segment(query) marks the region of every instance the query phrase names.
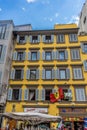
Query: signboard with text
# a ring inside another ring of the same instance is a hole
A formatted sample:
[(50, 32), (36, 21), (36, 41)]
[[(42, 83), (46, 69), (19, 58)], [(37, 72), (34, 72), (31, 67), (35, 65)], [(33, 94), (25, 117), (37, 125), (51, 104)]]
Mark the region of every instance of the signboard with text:
[(43, 113), (47, 113), (48, 111), (48, 109), (46, 108), (24, 108), (24, 112), (36, 112)]

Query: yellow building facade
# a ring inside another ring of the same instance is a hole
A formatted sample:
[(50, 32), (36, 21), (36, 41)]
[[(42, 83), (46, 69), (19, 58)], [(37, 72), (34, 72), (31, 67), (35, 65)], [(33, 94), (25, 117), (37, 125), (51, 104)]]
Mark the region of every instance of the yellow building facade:
[(54, 26), (54, 29), (48, 30), (41, 30), (19, 31), (15, 31), (14, 34), (14, 46), (13, 59), (11, 67), (11, 71), (9, 83), (8, 96), (6, 107), (6, 112), (33, 112), (31, 111), (38, 112), (47, 113), (53, 115), (58, 115), (62, 116), (65, 126), (66, 126), (68, 130), (70, 127), (76, 130), (75, 127), (82, 128), (83, 126), (83, 122), (85, 115), (86, 117), (87, 109), (87, 103), (86, 105), (87, 97), (87, 36), (85, 35), (78, 35), (78, 28), (76, 24), (60, 24)]

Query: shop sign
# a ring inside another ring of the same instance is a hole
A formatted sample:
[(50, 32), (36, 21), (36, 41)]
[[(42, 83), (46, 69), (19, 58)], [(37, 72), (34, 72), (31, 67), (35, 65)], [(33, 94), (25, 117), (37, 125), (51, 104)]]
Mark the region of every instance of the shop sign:
[(48, 111), (48, 109), (46, 108), (24, 108), (24, 112), (34, 112), (47, 113)]
[(75, 117), (67, 117), (63, 118), (64, 120), (65, 121), (82, 121), (82, 118), (77, 117), (73, 118)]

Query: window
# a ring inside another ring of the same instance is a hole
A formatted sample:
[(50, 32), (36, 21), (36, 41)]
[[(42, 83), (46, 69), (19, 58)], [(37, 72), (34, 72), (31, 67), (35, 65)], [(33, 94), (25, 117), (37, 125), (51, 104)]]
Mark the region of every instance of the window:
[(31, 52), (31, 60), (36, 61), (37, 59), (37, 52)]
[(74, 79), (83, 79), (82, 72), (82, 68), (78, 67), (79, 68), (73, 68), (73, 75)]
[(77, 49), (71, 49), (71, 59), (74, 60), (79, 60), (80, 58), (80, 52), (79, 48)]
[(87, 44), (85, 42), (84, 45), (84, 52), (87, 53)]
[(36, 61), (40, 59), (40, 52), (37, 50), (33, 50), (29, 52), (28, 53), (28, 60), (31, 61)]
[(69, 38), (70, 42), (77, 42), (77, 34), (69, 34)]
[(45, 89), (45, 100), (48, 101), (50, 100), (50, 94), (52, 93), (52, 89)]
[(36, 79), (36, 69), (32, 70), (30, 70), (30, 79)]
[(21, 51), (17, 50), (19, 51), (14, 51), (13, 56), (13, 60), (17, 61), (15, 60), (20, 61), (21, 61), (25, 60), (26, 56), (26, 52)]
[(46, 50), (42, 52), (42, 59), (48, 61), (54, 60), (55, 56), (55, 52), (51, 50), (48, 51)]
[(42, 39), (43, 37), (43, 42), (46, 43), (52, 43), (54, 40), (54, 36), (52, 35), (43, 35)]
[(36, 93), (35, 89), (29, 89), (29, 101), (35, 101)]
[(66, 70), (60, 70), (60, 79), (66, 79)]
[(21, 69), (13, 69), (11, 70), (10, 79), (21, 80), (23, 79), (24, 75), (24, 70), (20, 68)]
[(76, 95), (76, 101), (85, 101), (86, 100), (85, 96), (85, 92), (84, 88), (77, 88), (75, 89)]
[(69, 79), (70, 79), (70, 70), (67, 68), (58, 68), (56, 71), (56, 79), (62, 80)]
[(19, 100), (19, 89), (13, 89), (12, 98), (12, 100)]
[(38, 80), (39, 78), (39, 69), (37, 68), (31, 68), (27, 70), (26, 73), (26, 79), (29, 80)]
[(45, 78), (48, 79), (52, 79), (52, 70), (46, 70), (45, 73)]
[(0, 57), (1, 59), (2, 49), (3, 45), (0, 45)]
[(58, 90), (59, 98), (58, 99), (62, 101), (71, 101), (72, 99), (72, 93), (71, 88), (70, 90), (67, 86), (66, 88), (64, 87), (59, 87)]
[(56, 52), (56, 59), (59, 60), (64, 61), (62, 60), (67, 60), (68, 58), (68, 52), (69, 51), (65, 50), (58, 49)]
[(65, 36), (62, 34), (61, 34), (57, 36), (57, 42), (60, 43), (64, 43), (65, 41)]
[(65, 58), (65, 52), (63, 51), (59, 51), (59, 58), (60, 60), (64, 60)]
[(5, 39), (6, 31), (7, 25), (0, 25), (0, 39)]
[(25, 42), (25, 36), (20, 36), (19, 39), (19, 43), (24, 44)]
[(14, 89), (9, 88), (8, 91), (8, 98), (7, 96), (8, 100), (14, 100), (18, 101), (21, 100), (22, 96), (22, 89), (18, 88), (12, 88)]
[(48, 68), (44, 68), (42, 71), (42, 79), (50, 80), (51, 79), (55, 79), (55, 70), (50, 67), (46, 67)]
[(17, 55), (17, 59), (18, 61), (22, 61), (23, 59), (23, 52), (18, 52)]
[(45, 60), (52, 60), (52, 55), (50, 51), (46, 52), (45, 53)]
[(32, 35), (34, 36), (30, 36), (30, 43), (39, 43), (40, 41), (40, 35)]
[(21, 79), (21, 70), (15, 70), (15, 79)]

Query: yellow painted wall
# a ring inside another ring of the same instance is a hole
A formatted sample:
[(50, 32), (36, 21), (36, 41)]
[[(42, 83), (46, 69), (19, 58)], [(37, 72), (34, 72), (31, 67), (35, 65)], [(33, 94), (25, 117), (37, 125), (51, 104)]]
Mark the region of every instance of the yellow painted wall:
[[(72, 84), (87, 84), (87, 73), (83, 70), (84, 80), (73, 80), (72, 77), (72, 65), (77, 64), (83, 64), (83, 60), (86, 59), (87, 59), (85, 54), (82, 54), (82, 52), (80, 48), (81, 57), (81, 61), (74, 61), (72, 62), (70, 58), (70, 48), (74, 46), (77, 47), (79, 47), (81, 43), (81, 41), (85, 41), (87, 40), (87, 36), (78, 36), (78, 42), (76, 43), (70, 43), (69, 41), (68, 34), (66, 34), (65, 37), (65, 44), (57, 44), (56, 41), (56, 35), (54, 35), (54, 43), (52, 44), (44, 44), (42, 41), (42, 36), (40, 36), (40, 43), (38, 44), (29, 44), (29, 37), (28, 35), (27, 43), (23, 45), (18, 45), (16, 41), (15, 40), (15, 45), (14, 50), (19, 49), (26, 49), (26, 53), (28, 54), (29, 48), (39, 48), (41, 54), (44, 48), (48, 47), (51, 48), (56, 51), (56, 48), (60, 47), (61, 48), (65, 47), (68, 51), (68, 60), (64, 62), (55, 60), (51, 62), (44, 62), (40, 56), (40, 60), (36, 62), (31, 62), (27, 60), (27, 56), (26, 59), (24, 62), (18, 62), (12, 61), (12, 69), (15, 66), (24, 66), (24, 71), (25, 73), (29, 65), (39, 65), (39, 69), (42, 70), (44, 64), (45, 65), (54, 65), (54, 69), (58, 68), (55, 66), (58, 64), (62, 65), (62, 64), (66, 65), (70, 68), (70, 72), (71, 76), (70, 80), (63, 80), (59, 81), (55, 79), (56, 80), (49, 81), (45, 81), (40, 78), (38, 81), (30, 81), (26, 80), (26, 72), (24, 75), (24, 80), (20, 81), (16, 81), (10, 80), (10, 86), (13, 85), (21, 85), (22, 83), (22, 87), (23, 91), (26, 87), (26, 85), (30, 84), (33, 85), (38, 84), (38, 88), (40, 89), (43, 88), (42, 84), (45, 84), (54, 85), (55, 88), (57, 88), (57, 85), (63, 85), (65, 84), (70, 85), (70, 89), (72, 89), (73, 96), (72, 101), (75, 101), (75, 95), (74, 91), (75, 91), (73, 86), (75, 86)], [(34, 102), (33, 103), (29, 102), (25, 102), (23, 99), (25, 98), (23, 97), (21, 102), (11, 102), (7, 101), (6, 108), (5, 112), (11, 112), (12, 110), (12, 105), (15, 104), (16, 106), (15, 110), (17, 111), (15, 112), (23, 112), (23, 105), (33, 105), (37, 106), (38, 104)], [(52, 115), (59, 115), (58, 105), (62, 106), (61, 105), (59, 102), (53, 103), (45, 103), (40, 101), (39, 104), (39, 106), (47, 106), (49, 105), (48, 109), (48, 113)], [(73, 24), (65, 25), (55, 25), (55, 29), (65, 29), (76, 28), (78, 27), (74, 24)], [(71, 103), (69, 104), (63, 104), (63, 103), (61, 104), (67, 106), (71, 105)], [(86, 96), (87, 94), (87, 85), (86, 87)], [(76, 104), (79, 105), (86, 105), (84, 104)], [(23, 96), (24, 96), (24, 90), (22, 95)], [(83, 66), (81, 67), (83, 68)]]

